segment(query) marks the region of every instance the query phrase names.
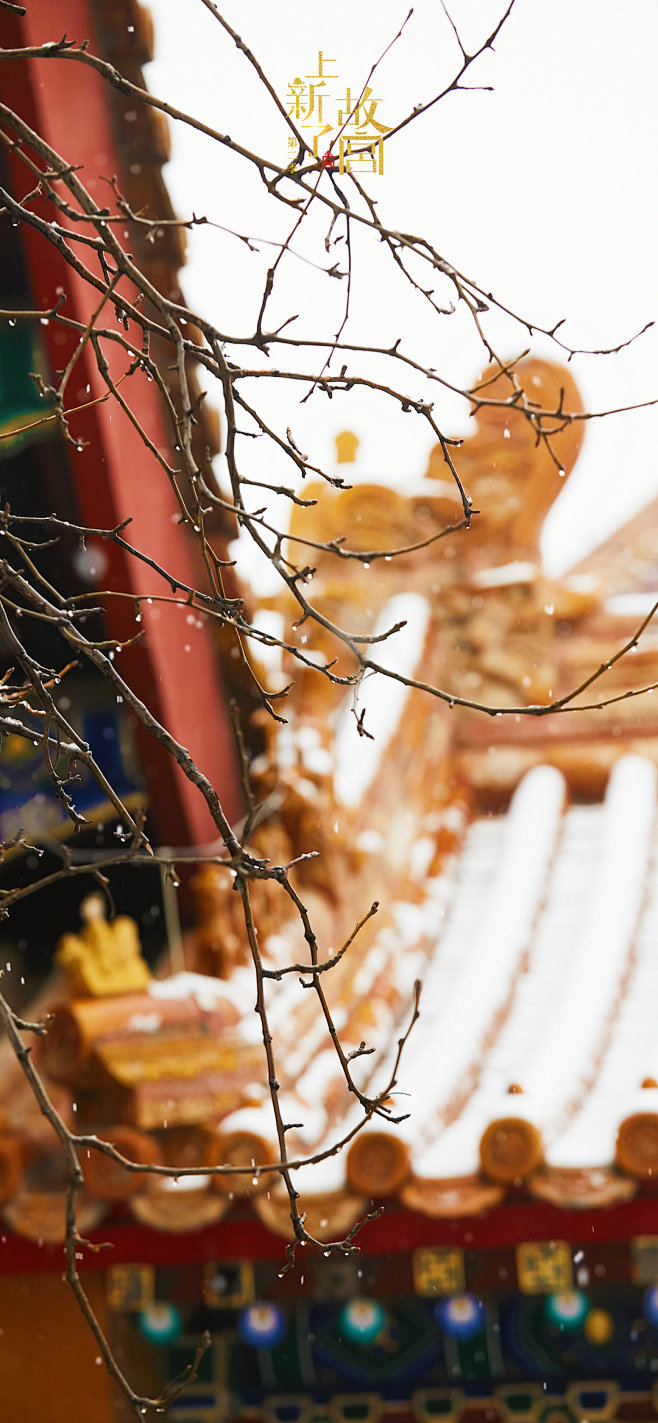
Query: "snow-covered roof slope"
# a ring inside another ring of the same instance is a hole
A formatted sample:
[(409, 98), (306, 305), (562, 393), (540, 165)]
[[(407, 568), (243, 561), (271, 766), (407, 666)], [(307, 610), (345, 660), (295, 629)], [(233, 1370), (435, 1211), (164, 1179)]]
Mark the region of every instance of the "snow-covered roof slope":
[[(658, 1034), (655, 1027), (658, 1010), (658, 841), (656, 768), (641, 756), (627, 754), (614, 766), (603, 803), (570, 805), (562, 775), (552, 767), (537, 767), (522, 780), (506, 815), (473, 819), (444, 886), (446, 897), (424, 965), (421, 1016), (401, 1061), (395, 1107), (410, 1113), (406, 1121), (392, 1128), (375, 1118), (342, 1159), (343, 1190), (375, 1197), (394, 1190), (410, 1205), (433, 1214), (459, 1214), (491, 1204), (509, 1188), (519, 1188), (569, 1206), (627, 1198), (658, 1166)], [(324, 1190), (320, 1165), (313, 1170), (312, 1193)], [(387, 1066), (385, 1053), (371, 1080), (375, 1088)], [(357, 1119), (330, 1122), (334, 1136)], [(331, 1189), (336, 1191), (337, 1162), (333, 1161)]]
[[(294, 1174), (314, 1227), (324, 1239), (348, 1227), (372, 1199), (395, 1195), (408, 1207), (435, 1216), (460, 1216), (492, 1207), (511, 1188), (566, 1206), (606, 1204), (631, 1197), (658, 1168), (658, 854), (657, 771), (650, 760), (629, 753), (614, 765), (603, 802), (571, 804), (564, 778), (554, 766), (536, 766), (522, 779), (505, 814), (473, 817), (465, 828), (455, 806), (455, 847), (438, 874), (422, 876), (412, 897), (399, 891), (387, 917), (356, 953), (344, 955), (330, 990), (334, 1020), (344, 1042), (366, 1040), (373, 1053), (353, 1061), (355, 1081), (372, 1097), (384, 1088), (409, 1017), (413, 979), (422, 978), (421, 1014), (403, 1053), (390, 1111), (408, 1118), (395, 1124), (374, 1116), (348, 1148)], [(165, 1230), (187, 1229), (219, 1219), (236, 1197), (248, 1196), (263, 1221), (284, 1235), (290, 1228), (288, 1208), (276, 1175), (210, 1178), (202, 1169), (213, 1164), (261, 1165), (278, 1160), (272, 1112), (263, 1083), (246, 1084), (256, 1046), (246, 1017), (242, 1047), (240, 1024), (235, 1027), (234, 1107), (219, 1122), (190, 1189), (177, 1196), (156, 1178), (138, 1183), (129, 1203), (137, 1218)], [(288, 976), (268, 989), (285, 1120), (302, 1124), (288, 1133), (290, 1157), (319, 1156), (356, 1127), (363, 1113), (345, 1087), (325, 1025), (293, 977)], [(152, 986), (153, 1008), (213, 1002), (239, 998), (244, 969), (228, 984), (188, 973)], [(145, 1138), (126, 1127), (125, 1151), (145, 1148)], [(2, 1208), (10, 1225), (18, 1208), (13, 1196)], [(191, 1097), (214, 1083), (198, 1080)], [(14, 1226), (29, 1234), (20, 1210)]]

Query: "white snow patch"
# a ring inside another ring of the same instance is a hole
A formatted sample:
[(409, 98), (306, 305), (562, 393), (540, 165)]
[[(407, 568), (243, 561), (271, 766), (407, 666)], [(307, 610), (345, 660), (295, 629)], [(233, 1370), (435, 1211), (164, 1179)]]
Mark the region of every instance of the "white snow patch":
[[(541, 765), (525, 776), (514, 796), (507, 817), (500, 823), (490, 822), (486, 828), (495, 838), (491, 847), (496, 850), (495, 875), (487, 895), (483, 895), (475, 927), (465, 918), (463, 939), (456, 922), (452, 933), (457, 935), (451, 976), (444, 975), (440, 940), (426, 975), (419, 1020), (406, 1048), (399, 1075), (399, 1088), (409, 1095), (412, 1122), (403, 1124), (401, 1132), (417, 1142), (421, 1131), (427, 1141), (438, 1127), (437, 1117), (478, 1060), (491, 1023), (504, 1006), (530, 937), (541, 901), (559, 829), (565, 790), (564, 779), (556, 769)], [(471, 900), (477, 892), (472, 870), (462, 891)], [(459, 901), (453, 905), (453, 917), (461, 911)]]
[(303, 749), (316, 746), (320, 744), (320, 735), (318, 729), (312, 726), (301, 725), (295, 728), (294, 733), (294, 740), (298, 746)]
[(392, 907), (392, 915), (399, 938), (399, 945), (404, 948), (412, 946), (422, 935), (426, 927), (424, 911), (424, 906), (407, 901), (397, 901)]
[(284, 770), (296, 764), (298, 759), (292, 728), (288, 722), (283, 725), (279, 725), (277, 732), (275, 757), (276, 765), (280, 770)]
[[(652, 828), (656, 806), (656, 768), (647, 760), (634, 754), (621, 758), (612, 772), (604, 806), (601, 849), (594, 879), (589, 888), (586, 917), (573, 947), (570, 970), (564, 984), (559, 1010), (554, 1014), (524, 1074), (524, 1084), (547, 1127), (547, 1136), (559, 1134), (564, 1107), (587, 1084), (606, 1024), (617, 1003), (643, 901)], [(598, 1084), (586, 1100), (576, 1152), (578, 1165), (600, 1164), (599, 1145), (589, 1141), (584, 1127), (595, 1122), (598, 1111)], [(573, 1155), (567, 1132), (564, 1141), (555, 1138), (547, 1154), (553, 1165), (572, 1165)], [(603, 1119), (610, 1120), (610, 1101), (603, 1103)]]
[(435, 850), (435, 841), (428, 836), (418, 838), (412, 845), (409, 854), (409, 867), (412, 877), (419, 880), (424, 880)]
[(582, 594), (592, 594), (598, 592), (600, 585), (599, 581), (594, 575), (585, 573), (568, 575), (564, 580), (564, 584), (567, 589), (574, 592)]
[(464, 808), (456, 805), (450, 805), (444, 810), (439, 817), (439, 826), (456, 832), (462, 829), (466, 818)]
[(268, 958), (278, 965), (284, 966), (290, 962), (291, 958), (291, 946), (289, 941), (284, 935), (278, 934), (270, 934), (264, 942), (264, 950)]
[(197, 1173), (178, 1177), (160, 1177), (161, 1189), (171, 1193), (182, 1193), (207, 1188), (210, 1182), (210, 1178), (207, 1174)]
[(193, 999), (205, 1011), (212, 1011), (222, 999), (231, 999), (231, 989), (227, 982), (204, 975), (184, 971), (162, 980), (150, 980), (147, 990), (150, 995), (158, 999), (183, 1001)]
[[(253, 626), (269, 637), (280, 640), (284, 638), (285, 627), (283, 615), (275, 610), (263, 608), (259, 608), (253, 619)], [(279, 674), (282, 669), (282, 654), (281, 649), (278, 645), (254, 639), (254, 647), (257, 657), (268, 670)]]
[(469, 1175), (479, 1170), (479, 1135), (471, 1123), (460, 1119), (452, 1125), (435, 1141), (425, 1149), (421, 1150), (414, 1162), (414, 1171), (418, 1177), (428, 1179), (441, 1179)]
[(634, 592), (615, 595), (607, 599), (605, 603), (605, 610), (612, 616), (637, 618), (638, 622), (649, 614), (658, 601), (658, 592), (654, 591), (648, 593)]
[[(364, 683), (365, 728), (369, 736), (359, 736), (353, 712), (353, 699), (351, 693), (341, 709), (336, 730), (334, 786), (337, 800), (349, 806), (357, 805), (373, 780), (387, 746), (399, 724), (409, 689), (403, 684), (380, 675), (373, 675)], [(381, 644), (367, 645), (368, 654), (382, 666), (402, 676), (412, 678), (422, 655), (430, 610), (426, 599), (416, 593), (403, 593), (391, 598), (383, 608), (374, 630), (377, 637), (404, 619), (407, 625)]]
[(314, 783), (301, 775), (295, 780), (294, 785), (296, 792), (305, 798), (310, 801), (314, 801), (317, 795), (317, 788)]
[(366, 829), (359, 834), (356, 840), (356, 844), (358, 849), (366, 853), (370, 853), (374, 854), (382, 851), (385, 845), (385, 840), (381, 832), (371, 829)]
[[(252, 1106), (240, 1108), (223, 1119), (220, 1124), (220, 1131), (222, 1136), (237, 1132), (243, 1132), (252, 1134), (274, 1144), (276, 1140), (276, 1131), (271, 1104), (267, 1099), (262, 1106)], [(262, 1164), (255, 1160), (254, 1165)]]
[(345, 1188), (345, 1174), (344, 1153), (338, 1153), (319, 1163), (305, 1166), (291, 1173), (296, 1189), (301, 1193), (300, 1210), (304, 1210), (304, 1198), (316, 1195), (328, 1194)]
[(334, 763), (332, 755), (326, 748), (319, 746), (315, 748), (307, 748), (302, 751), (302, 758), (305, 769), (319, 776), (325, 776), (330, 774), (333, 768)]
[(126, 1028), (129, 1032), (142, 1033), (156, 1033), (162, 1025), (162, 1018), (160, 1013), (155, 1011), (150, 1013), (133, 1013), (126, 1023)]
[[(330, 1086), (337, 1080), (342, 1080), (342, 1072), (339, 1060), (334, 1048), (330, 1047), (319, 1052), (310, 1063), (306, 1070), (296, 1083), (299, 1101), (304, 1103), (304, 1117), (307, 1121), (309, 1108), (314, 1109), (321, 1105)], [(296, 1110), (298, 1114), (300, 1110), (299, 1103)]]
[(259, 1041), (261, 1036), (259, 1023), (256, 1015), (245, 1011), (252, 1006), (253, 994), (253, 979), (249, 968), (237, 968), (229, 981), (185, 971), (161, 980), (151, 980), (147, 990), (151, 996), (161, 1000), (195, 1001), (204, 1012), (211, 1012), (221, 1008), (222, 1003), (230, 1003), (240, 1015), (240, 1023), (225, 1029), (233, 1038), (237, 1035), (242, 1043), (249, 1044)]
[(513, 561), (506, 564), (481, 570), (475, 574), (473, 581), (478, 587), (486, 588), (533, 582), (536, 578), (538, 572), (537, 565), (528, 561)]

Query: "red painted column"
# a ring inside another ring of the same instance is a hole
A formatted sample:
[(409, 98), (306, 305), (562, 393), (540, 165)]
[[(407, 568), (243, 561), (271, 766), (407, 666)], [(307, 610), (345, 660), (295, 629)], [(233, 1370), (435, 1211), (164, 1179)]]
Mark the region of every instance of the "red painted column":
[[(108, 563), (100, 586), (140, 595), (144, 643), (117, 656), (117, 668), (173, 736), (184, 745), (219, 792), (226, 815), (232, 821), (241, 814), (242, 799), (232, 734), (209, 623), (187, 609), (145, 600), (172, 593), (167, 583), (149, 568), (108, 543), (102, 544)], [(81, 449), (68, 447), (83, 522), (104, 529), (131, 518), (125, 538), (184, 582), (193, 586), (197, 579), (187, 530), (178, 523), (178, 507), (166, 473), (113, 398), (71, 417), (70, 429)], [(78, 176), (96, 202), (114, 208), (111, 188), (102, 179), (121, 172), (121, 163), (115, 144), (104, 80), (81, 64), (35, 59), (2, 63), (3, 98), (65, 161), (81, 165)], [(157, 833), (161, 841), (176, 845), (210, 842), (217, 836), (203, 797), (151, 737), (138, 735)], [(24, 227), (24, 245), (35, 302), (40, 309), (52, 308), (61, 289), (67, 293), (63, 313), (86, 324), (99, 301), (98, 293), (65, 264), (49, 241)], [(7, 17), (5, 46), (32, 45), (65, 33), (78, 42), (94, 37), (88, 0), (52, 0), (46, 10), (34, 5), (23, 19)], [(175, 438), (156, 384), (139, 371), (120, 387), (139, 422), (170, 465), (176, 465)], [(67, 407), (107, 391), (88, 347), (77, 362), (67, 390)], [(79, 339), (52, 322), (41, 330), (53, 368), (62, 370)], [(134, 605), (123, 598), (107, 599), (109, 633), (121, 639), (135, 634)], [(129, 356), (111, 342), (102, 345), (115, 381), (130, 365)], [(14, 155), (11, 171), (17, 197), (29, 190), (34, 180)], [(101, 274), (91, 249), (75, 247), (94, 275)], [(56, 215), (53, 206), (40, 201), (31, 208), (50, 221)], [(116, 318), (109, 302), (98, 324), (115, 327)], [(135, 325), (129, 335), (140, 345)], [(120, 287), (129, 296), (129, 283)]]

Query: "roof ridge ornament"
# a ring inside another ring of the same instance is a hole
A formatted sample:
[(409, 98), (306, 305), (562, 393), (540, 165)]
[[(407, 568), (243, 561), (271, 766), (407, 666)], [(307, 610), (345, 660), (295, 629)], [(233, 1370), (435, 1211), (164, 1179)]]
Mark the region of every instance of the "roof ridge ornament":
[(144, 990), (150, 979), (150, 969), (143, 958), (136, 922), (127, 916), (119, 915), (108, 922), (105, 916), (105, 901), (102, 895), (94, 894), (83, 900), (80, 906), (80, 916), (84, 924), (80, 932), (64, 934), (58, 943), (55, 957), (58, 965), (65, 973), (71, 997), (101, 997)]

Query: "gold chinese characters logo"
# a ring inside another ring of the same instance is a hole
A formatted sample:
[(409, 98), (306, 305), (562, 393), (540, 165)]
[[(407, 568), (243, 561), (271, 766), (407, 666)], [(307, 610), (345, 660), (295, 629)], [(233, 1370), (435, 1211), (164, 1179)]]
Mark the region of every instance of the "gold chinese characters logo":
[[(373, 90), (367, 84), (360, 93), (342, 85), (339, 75), (332, 70), (337, 60), (327, 57), (321, 49), (318, 54), (317, 72), (293, 79), (289, 84), (286, 98), (287, 110), (316, 159), (327, 169), (336, 169), (341, 173), (384, 173), (384, 136), (392, 130), (375, 116), (381, 99), (373, 97)], [(289, 149), (297, 146), (297, 140), (292, 135), (288, 140)]]

